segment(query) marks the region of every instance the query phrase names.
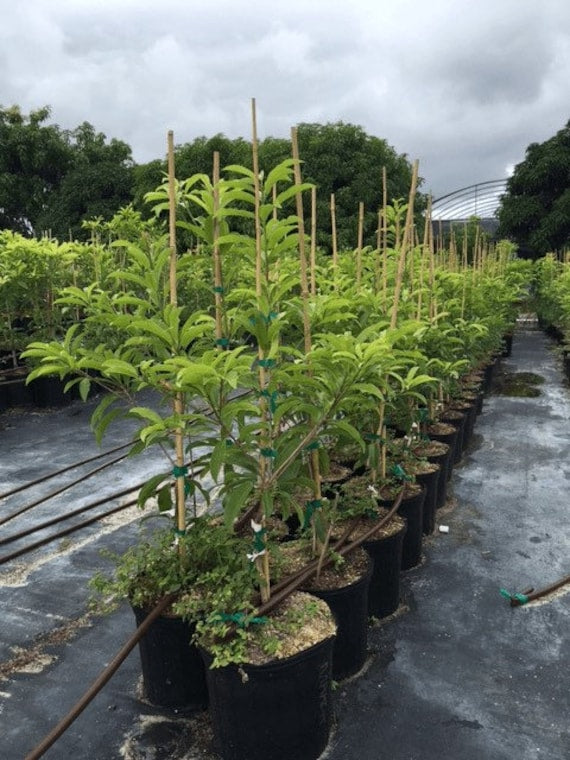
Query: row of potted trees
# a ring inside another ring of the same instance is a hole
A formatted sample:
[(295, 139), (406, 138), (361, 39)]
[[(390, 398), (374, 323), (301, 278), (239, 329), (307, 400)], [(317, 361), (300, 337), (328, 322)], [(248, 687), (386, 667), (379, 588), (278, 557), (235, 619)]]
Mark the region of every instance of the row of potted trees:
[[(57, 301), (77, 318), (61, 340), (33, 341), (23, 355), (35, 365), (29, 380), (56, 375), (85, 399), (94, 385), (105, 391), (91, 419), (98, 441), (109, 426), (128, 416), (140, 422), (130, 454), (141, 456), (153, 445), (165, 454), (165, 470), (151, 477), (138, 496), (142, 508), (152, 502), (166, 522), (120, 558), (112, 578), (97, 577), (95, 585), (106, 599), (128, 598), (139, 621), (160, 598), (174, 593), (175, 601), (150, 638), (143, 657), (146, 692), (151, 701), (195, 707), (210, 705), (217, 747), (224, 758), (316, 758), (327, 743), (331, 722), (331, 681), (357, 672), (366, 654), (366, 625), (370, 615), (383, 617), (397, 608), (399, 572), (420, 562), (422, 534), (433, 531), (435, 509), (444, 502), (451, 457), (459, 456), (472, 426), (485, 366), (490, 367), (516, 317), (516, 305), (528, 279), (528, 267), (505, 245), (481, 252), (471, 262), (452, 251), (434, 251), (428, 236), (418, 245), (413, 232), (412, 200), (403, 236), (385, 208), (383, 242), (376, 251), (361, 248), (329, 258), (317, 251), (304, 230), (303, 198), (310, 188), (301, 182), (299, 162), (292, 158), (263, 177), (243, 167), (230, 167), (221, 179), (215, 162), (212, 179), (202, 174), (177, 183), (173, 174), (149, 199), (158, 214), (169, 211), (169, 239), (146, 235), (113, 243), (122, 264), (109, 275), (110, 288), (100, 282), (64, 288)], [(212, 304), (199, 309), (182, 297), (190, 279), (203, 278), (207, 270)], [(179, 226), (201, 243), (201, 254), (177, 258), (175, 215), (184, 210)], [(164, 627), (174, 627), (183, 644), (171, 649), (160, 642)], [(177, 694), (165, 688), (173, 669), (185, 674)], [(282, 215), (291, 198), (297, 203), (297, 214)], [(142, 390), (153, 392), (149, 404), (140, 403)], [(166, 656), (176, 651), (174, 667)]]

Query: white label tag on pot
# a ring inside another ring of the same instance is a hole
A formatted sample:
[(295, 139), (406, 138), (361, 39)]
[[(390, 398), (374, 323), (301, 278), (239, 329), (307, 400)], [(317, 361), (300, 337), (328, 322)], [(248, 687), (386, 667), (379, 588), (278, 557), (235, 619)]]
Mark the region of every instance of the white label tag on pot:
[(445, 534), (449, 533), (449, 526), (445, 525), (439, 525), (439, 532), (441, 533), (445, 533)]

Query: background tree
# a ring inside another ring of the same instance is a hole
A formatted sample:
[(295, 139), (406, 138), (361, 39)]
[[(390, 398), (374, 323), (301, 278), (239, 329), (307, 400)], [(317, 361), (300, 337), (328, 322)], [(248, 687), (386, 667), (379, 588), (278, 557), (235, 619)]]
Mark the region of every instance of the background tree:
[(55, 125), (47, 125), (43, 123), (49, 118), (50, 110), (47, 106), (31, 112), (27, 115), (21, 113), (18, 106), (7, 108), (0, 107), (0, 228), (8, 229), (29, 236), (35, 231), (38, 219), (45, 207), (46, 201), (59, 186), (73, 162), (72, 149), (63, 132)]
[(106, 221), (112, 218), (119, 208), (130, 203), (133, 197), (134, 181), (133, 171), (134, 167), (130, 146), (124, 142), (113, 138), (108, 143), (105, 135), (96, 131), (91, 124), (85, 122), (75, 129), (63, 134), (71, 152), (71, 164), (58, 186), (51, 193), (35, 223), (35, 233), (46, 231), (61, 239), (85, 239), (88, 234), (81, 224), (85, 221), (98, 217)]
[(517, 165), (507, 184), (507, 190), (498, 213), (499, 223), (498, 236), (511, 238), (517, 243), (522, 253), (536, 257), (550, 251), (556, 251), (570, 245), (570, 120), (565, 127), (544, 143), (533, 143), (527, 146), (525, 160)]
[[(365, 244), (375, 245), (378, 214), (382, 201), (382, 167), (386, 165), (388, 180), (388, 199), (407, 198), (411, 179), (411, 165), (405, 154), (398, 154), (385, 140), (369, 135), (359, 126), (339, 122), (330, 124), (301, 124), (298, 128), (300, 154), (303, 161), (303, 179), (317, 185), (318, 244), (331, 250), (330, 196), (335, 193), (338, 243), (340, 248), (355, 248), (357, 243), (358, 205), (361, 200), (365, 207)], [(200, 137), (176, 148), (176, 169), (178, 177), (187, 177), (199, 172), (211, 175), (213, 151), (219, 151), (221, 167), (238, 164), (252, 168), (251, 143), (241, 138), (233, 140), (219, 134), (212, 138)], [(135, 169), (135, 207), (147, 214), (141, 205), (145, 193), (155, 189), (166, 170), (166, 163), (154, 161)], [(291, 155), (290, 139), (269, 137), (259, 142), (259, 168), (266, 172)], [(417, 200), (417, 208), (420, 212), (425, 204), (420, 194)], [(294, 200), (286, 211), (295, 213)], [(306, 204), (305, 213), (309, 216), (310, 210)]]

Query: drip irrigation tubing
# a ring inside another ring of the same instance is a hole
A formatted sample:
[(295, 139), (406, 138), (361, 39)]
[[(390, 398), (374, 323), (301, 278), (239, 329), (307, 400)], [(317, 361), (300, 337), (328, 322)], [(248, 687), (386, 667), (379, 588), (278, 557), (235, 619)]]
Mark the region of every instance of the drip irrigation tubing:
[(126, 458), (128, 454), (124, 454), (94, 469), (77, 479), (51, 492), (46, 496), (42, 497), (12, 513), (0, 519), (0, 526), (21, 515), (33, 508), (42, 504), (47, 501), (81, 483), (96, 474)]
[(72, 511), (35, 525), (10, 536), (0, 539), (0, 546), (8, 544), (34, 533), (83, 513), (103, 504), (113, 499), (120, 498), (131, 493), (144, 485), (144, 482), (114, 494), (110, 497), (106, 497)]
[(30, 552), (59, 538), (63, 537), (92, 524), (104, 518), (129, 507), (137, 503), (137, 499), (132, 500), (86, 520), (78, 524), (65, 529), (57, 533), (28, 545), (22, 548), (0, 558), (0, 566), (22, 555)]
[(25, 760), (39, 760), (47, 751), (61, 736), (84, 710), (111, 678), (132, 650), (163, 611), (167, 609), (176, 596), (171, 594), (161, 600), (140, 625), (98, 677), (87, 691), (68, 713), (36, 747), (26, 756)]
[(60, 475), (71, 470), (121, 450), (132, 445), (132, 441), (93, 456), (81, 461), (65, 467), (55, 472), (24, 484), (1, 494), (0, 495), (0, 500), (8, 497)]

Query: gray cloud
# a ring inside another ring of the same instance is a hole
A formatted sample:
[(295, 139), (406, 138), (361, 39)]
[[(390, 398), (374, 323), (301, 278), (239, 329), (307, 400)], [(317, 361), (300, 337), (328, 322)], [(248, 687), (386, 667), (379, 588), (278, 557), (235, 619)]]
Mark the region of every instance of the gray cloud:
[(260, 0), (203, 2), (132, 0), (30, 0), (3, 4), (0, 37), (0, 104), (19, 103), (25, 111), (50, 103), (54, 122), (71, 129), (86, 119), (108, 135), (128, 141), (138, 162), (164, 155), (166, 130), (172, 128), (178, 143), (221, 132), (233, 137), (250, 134), (250, 97), (257, 98), (260, 135), (288, 136), (290, 125), (304, 121), (345, 121), (360, 124), (370, 133), (386, 139), (399, 151), (419, 160), (426, 188), (438, 195), (475, 182), (505, 176), (507, 166), (522, 160), (527, 144), (548, 138), (569, 119), (567, 91), (570, 78), (570, 5), (564, 0), (550, 0), (539, 5), (531, 0), (481, 0), (476, 4), (453, 0), (434, 0), (428, 4), (411, 0), (293, 1), (280, 5)]

